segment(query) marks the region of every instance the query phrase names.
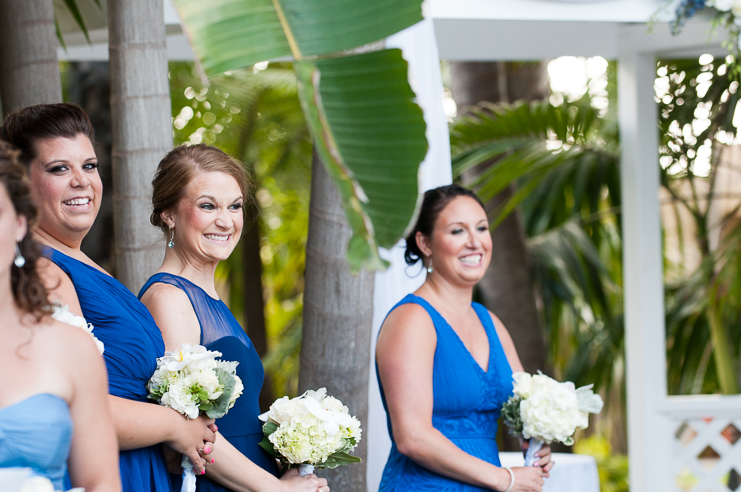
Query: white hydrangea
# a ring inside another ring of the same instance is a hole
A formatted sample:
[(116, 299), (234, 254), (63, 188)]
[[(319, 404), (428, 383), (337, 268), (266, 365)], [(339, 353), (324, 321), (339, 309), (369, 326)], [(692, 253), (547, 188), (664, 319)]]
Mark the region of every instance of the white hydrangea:
[(535, 438), (547, 442), (559, 441), (568, 444), (573, 444), (573, 436), (577, 429), (585, 429), (588, 425), (588, 413), (597, 413), (601, 410), (603, 403), (601, 397), (593, 393), (591, 385), (582, 387), (577, 390), (572, 382), (561, 383), (540, 373), (532, 376), (525, 373), (514, 373), (513, 377), (514, 381), (514, 393), (523, 399), (519, 402), (520, 414), (523, 426), (522, 434), (525, 439)]
[(173, 409), (185, 415), (191, 419), (197, 418), (199, 414), (198, 402), (191, 392), (191, 382), (186, 378), (169, 385), (168, 390), (161, 396), (160, 404)]
[(339, 451), (348, 452), (353, 450), (361, 439), (362, 433), (360, 421), (349, 414), (349, 409), (338, 399), (328, 396), (325, 387), (315, 391), (308, 391), (299, 397), (291, 399), (284, 397), (277, 400), (272, 404), (268, 412), (260, 416), (261, 420), (275, 424), (278, 428), (267, 437), (277, 452), (291, 464), (303, 464), (320, 465), (327, 460), (329, 456)]

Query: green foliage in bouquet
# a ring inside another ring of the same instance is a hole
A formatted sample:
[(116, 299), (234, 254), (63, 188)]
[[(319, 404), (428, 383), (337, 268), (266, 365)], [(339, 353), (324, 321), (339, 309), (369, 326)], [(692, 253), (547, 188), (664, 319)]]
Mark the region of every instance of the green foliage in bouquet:
[(208, 394), (204, 391), (198, 396), (201, 401), (199, 405), (200, 410), (206, 414), (210, 418), (217, 419), (223, 417), (227, 412), (230, 407), (231, 399), (236, 386), (236, 382), (232, 374), (221, 368), (217, 368), (216, 372), (219, 382), (219, 387), (222, 388), (222, 393), (216, 400), (208, 401)]
[(520, 412), (520, 403), (523, 399), (517, 395), (512, 395), (502, 407), (501, 415), (504, 422), (507, 425), (509, 433), (514, 436), (522, 436), (523, 424)]

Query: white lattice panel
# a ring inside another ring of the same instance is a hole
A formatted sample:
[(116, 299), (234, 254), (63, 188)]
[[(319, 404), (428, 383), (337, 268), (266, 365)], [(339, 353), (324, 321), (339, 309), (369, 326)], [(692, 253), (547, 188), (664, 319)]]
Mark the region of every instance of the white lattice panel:
[(739, 419), (717, 418), (699, 418), (680, 420), (674, 420), (676, 425), (672, 464), (677, 490), (685, 492), (730, 492), (741, 491), (739, 484), (739, 474), (741, 470), (741, 409), (739, 409)]

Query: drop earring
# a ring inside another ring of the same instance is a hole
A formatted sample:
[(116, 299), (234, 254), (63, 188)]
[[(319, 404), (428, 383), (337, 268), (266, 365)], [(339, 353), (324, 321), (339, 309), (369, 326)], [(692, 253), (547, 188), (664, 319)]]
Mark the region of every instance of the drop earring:
[(19, 246), (20, 242), (15, 245), (15, 251), (16, 255), (14, 261), (14, 265), (19, 268), (21, 268), (25, 265), (26, 261), (22, 254), (21, 254)]
[(171, 233), (169, 242), (167, 243), (168, 248), (172, 249), (174, 246), (175, 245), (174, 240), (174, 232), (171, 227), (170, 229), (170, 233)]
[(426, 269), (428, 274), (429, 274), (433, 273), (434, 269), (433, 267), (432, 258), (428, 255), (429, 262), (428, 265)]

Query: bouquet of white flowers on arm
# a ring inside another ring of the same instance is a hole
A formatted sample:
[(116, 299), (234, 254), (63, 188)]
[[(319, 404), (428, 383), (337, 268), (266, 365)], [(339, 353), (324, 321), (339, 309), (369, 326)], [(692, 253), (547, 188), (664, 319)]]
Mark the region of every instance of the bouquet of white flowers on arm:
[(347, 407), (338, 399), (328, 396), (325, 387), (315, 391), (309, 391), (298, 397), (291, 399), (284, 397), (274, 402), (265, 414), (260, 415), (263, 425), (264, 438), (260, 445), (269, 453), (288, 467), (298, 467), (300, 475), (311, 474), (315, 468), (335, 468), (341, 465), (360, 462), (360, 458), (347, 454), (355, 449), (361, 438), (361, 425), (358, 419), (350, 415)]
[(594, 394), (590, 385), (576, 389), (572, 382), (561, 383), (539, 372), (536, 376), (521, 372), (513, 373), (514, 385), (514, 393), (504, 405), (502, 409), (502, 418), (512, 434), (530, 440), (525, 459), (525, 466), (532, 466), (537, 460), (534, 455), (546, 443), (558, 441), (568, 445), (573, 445), (573, 436), (578, 429), (588, 428), (588, 413), (600, 413), (603, 405), (602, 399), (598, 394)]
[[(147, 385), (149, 393), (148, 397), (156, 401), (161, 405), (171, 408), (191, 419), (195, 419), (202, 413), (210, 418), (217, 419), (225, 415), (245, 389), (241, 380), (236, 374), (237, 362), (215, 360), (223, 354), (216, 351), (208, 351), (204, 346), (183, 344), (182, 349), (176, 352), (168, 352), (157, 360), (157, 368)], [(194, 492), (196, 483), (192, 463), (185, 455), (182, 460), (183, 478), (182, 492)]]

